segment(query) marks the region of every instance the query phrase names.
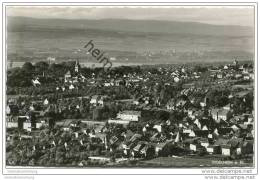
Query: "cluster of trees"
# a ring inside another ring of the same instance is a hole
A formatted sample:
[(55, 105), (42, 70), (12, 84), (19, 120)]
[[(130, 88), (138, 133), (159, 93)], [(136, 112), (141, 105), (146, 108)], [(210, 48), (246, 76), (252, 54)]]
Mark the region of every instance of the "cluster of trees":
[(16, 69), (9, 70), (7, 73), (7, 86), (12, 87), (27, 87), (31, 85), (32, 84), (31, 81), (33, 77), (33, 73), (32, 75), (30, 72), (23, 70), (25, 69), (19, 68), (14, 68)]
[(235, 97), (232, 99), (233, 103), (233, 109), (235, 114), (247, 113), (251, 113), (254, 108), (254, 99), (253, 92), (250, 93), (244, 97), (243, 98)]
[[(7, 144), (6, 153), (7, 151), (7, 156), (6, 160), (8, 165), (12, 165), (19, 166), (17, 165), (36, 166), (79, 166), (79, 163), (83, 161), (84, 165), (92, 165), (97, 163), (93, 162), (88, 159), (89, 156), (100, 155), (104, 149), (101, 140), (91, 138), (81, 135), (80, 138), (84, 143), (83, 146), (79, 141), (74, 138), (73, 134), (66, 132), (60, 131), (56, 126), (52, 131), (44, 130), (40, 133), (40, 137), (33, 137), (33, 139), (24, 139), (20, 140), (17, 134), (12, 138), (11, 142)], [(54, 141), (57, 143), (52, 143)]]
[[(59, 77), (63, 77), (66, 72), (70, 70), (72, 74), (74, 71), (76, 61), (71, 61), (59, 63), (54, 63), (50, 64), (45, 61), (40, 61), (33, 64), (30, 62), (25, 62), (22, 67), (19, 67), (8, 70), (7, 77), (7, 82), (8, 86), (13, 87), (27, 87), (32, 85), (31, 83), (31, 79), (37, 77), (45, 77), (46, 81), (47, 84), (56, 79)], [(139, 73), (141, 72), (141, 68), (139, 66), (133, 67), (123, 66), (121, 67), (114, 67), (110, 72), (109, 70), (109, 74), (105, 73), (102, 68), (91, 68), (83, 67), (81, 68), (81, 72), (84, 76), (89, 77), (91, 77), (93, 73), (97, 75), (107, 77), (107, 75), (117, 75), (122, 76), (123, 74), (132, 73), (134, 72)], [(46, 77), (51, 77), (50, 79), (46, 79)]]
[(221, 90), (214, 89), (209, 92), (206, 97), (207, 101), (209, 107), (222, 107), (230, 103), (231, 104), (233, 105), (233, 109), (235, 114), (247, 113), (251, 113), (253, 109), (254, 97), (253, 92), (248, 93), (248, 94), (243, 97), (230, 97), (228, 96), (232, 93), (231, 92), (229, 89), (225, 89)]
[(209, 68), (204, 66), (198, 65), (194, 67), (193, 70), (195, 72), (202, 72), (202, 73), (207, 71), (208, 69)]
[(206, 96), (207, 101), (207, 105), (210, 107), (222, 107), (226, 105), (230, 102), (228, 97), (230, 94), (230, 90), (226, 89), (223, 90), (213, 89), (209, 91)]

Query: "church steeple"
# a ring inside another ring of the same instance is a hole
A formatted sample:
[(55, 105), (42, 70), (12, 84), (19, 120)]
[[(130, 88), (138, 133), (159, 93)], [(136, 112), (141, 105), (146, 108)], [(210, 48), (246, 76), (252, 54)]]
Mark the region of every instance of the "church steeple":
[(233, 62), (233, 65), (236, 66), (238, 65), (238, 62), (236, 57)]
[(77, 59), (75, 66), (75, 72), (78, 73), (79, 71), (79, 61)]

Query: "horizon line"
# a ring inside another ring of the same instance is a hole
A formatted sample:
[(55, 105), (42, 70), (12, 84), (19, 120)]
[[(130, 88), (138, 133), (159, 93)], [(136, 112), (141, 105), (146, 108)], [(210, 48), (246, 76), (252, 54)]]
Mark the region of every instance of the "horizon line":
[(69, 18), (49, 17), (51, 18), (45, 17), (38, 17), (24, 16), (20, 16), (6, 15), (6, 19), (11, 17), (12, 18), (25, 18), (32, 19), (49, 20), (83, 20), (94, 21), (111, 20), (118, 20), (135, 21), (149, 21), (166, 22), (171, 22), (186, 23), (190, 23), (206, 25), (215, 26), (222, 26), (237, 27), (241, 27), (254, 28), (255, 25), (251, 26), (250, 25), (246, 25), (222, 24), (217, 24), (207, 23), (195, 21), (185, 21), (171, 20), (167, 20), (161, 19), (163, 20), (155, 19), (138, 19), (120, 18)]

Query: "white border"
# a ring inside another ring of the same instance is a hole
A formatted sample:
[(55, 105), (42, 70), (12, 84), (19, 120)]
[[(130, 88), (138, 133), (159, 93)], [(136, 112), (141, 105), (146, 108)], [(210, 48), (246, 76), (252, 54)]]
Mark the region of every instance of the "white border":
[[(204, 175), (201, 170), (210, 170), (208, 168), (204, 169), (188, 168), (166, 168), (162, 169), (154, 168), (136, 169), (128, 168), (130, 169), (120, 168), (70, 168), (72, 169), (64, 168), (57, 168), (53, 169), (47, 168), (41, 168), (19, 167), (8, 169), (5, 168), (5, 154), (2, 158), (2, 154), (1, 157), (1, 162), (4, 162), (3, 174), (22, 174), (26, 175), (31, 174), (193, 174)], [(63, 3), (26, 3), (22, 2), (18, 3), (11, 3), (15, 1), (4, 1), (3, 8), (5, 14), (5, 6), (8, 5), (44, 5), (74, 5), (86, 5), (93, 6), (108, 5), (115, 6), (113, 5), (132, 6), (164, 5), (167, 6), (174, 5), (183, 6), (189, 5), (191, 6), (196, 5), (208, 6), (219, 5), (230, 6), (234, 5), (249, 6), (255, 6), (255, 24), (258, 25), (257, 8), (257, 4), (253, 2), (254, 3), (236, 3), (232, 2), (226, 3), (219, 2), (215, 3), (199, 3), (195, 2), (187, 3), (159, 3), (155, 2), (151, 3), (103, 3), (71, 3), (59, 1)], [(6, 74), (4, 73), (1, 77), (2, 88), (1, 89), (3, 96), (0, 108), (5, 112), (5, 84)], [(244, 170), (244, 175), (257, 174), (257, 163), (255, 163), (256, 168), (225, 168), (225, 170)], [(255, 34), (255, 69), (258, 67), (257, 56), (258, 53), (257, 48), (257, 34)], [(258, 81), (258, 72), (255, 72), (255, 99), (259, 97), (257, 97), (258, 87), (257, 89)], [(5, 62), (6, 52), (2, 52), (3, 59), (1, 62), (2, 72), (4, 72), (6, 66)], [(212, 170), (216, 173), (207, 173), (211, 175), (214, 174), (228, 174), (226, 173), (217, 173), (224, 170), (224, 168), (210, 168)], [(1, 47), (1, 52), (3, 44), (5, 46), (5, 34), (6, 36), (5, 28), (3, 28), (3, 37)], [(3, 128), (3, 132), (1, 134), (1, 144), (3, 140), (5, 143), (5, 128)], [(5, 113), (2, 113), (2, 126), (5, 122)], [(252, 169), (252, 173), (246, 173), (245, 171)], [(5, 19), (3, 18), (1, 24), (5, 25)], [(258, 127), (257, 118), (259, 117), (255, 116), (256, 121), (256, 127)], [(259, 153), (255, 153), (255, 160), (258, 160), (257, 154)], [(256, 138), (259, 132), (255, 131), (255, 136)], [(1, 149), (1, 155), (5, 148), (5, 146)], [(255, 109), (256, 113), (258, 109), (257, 103)], [(257, 32), (257, 26), (255, 26), (255, 33)], [(255, 151), (258, 152), (257, 145)], [(255, 142), (256, 144), (258, 139), (256, 139)], [(227, 173), (230, 174), (235, 174), (233, 173)], [(2, 8), (1, 13), (2, 15)]]

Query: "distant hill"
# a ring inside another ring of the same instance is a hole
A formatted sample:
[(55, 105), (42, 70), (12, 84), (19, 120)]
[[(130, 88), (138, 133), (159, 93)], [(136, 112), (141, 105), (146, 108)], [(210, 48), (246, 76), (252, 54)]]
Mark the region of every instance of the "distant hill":
[[(254, 30), (252, 27), (240, 26), (226, 26), (189, 22), (162, 21), (152, 20), (133, 20), (111, 19), (94, 20), (76, 19), (41, 19), (22, 17), (8, 17), (7, 24), (7, 31), (8, 59), (14, 61), (23, 61), (30, 59), (44, 59), (48, 56), (54, 56), (61, 60), (74, 58), (87, 59), (86, 54), (74, 51), (77, 49), (82, 49), (89, 40), (94, 40), (95, 46), (106, 52), (109, 57), (113, 56), (118, 57), (116, 61), (124, 62), (125, 58), (128, 63), (145, 62), (153, 63), (162, 62), (169, 63), (173, 62), (194, 61), (222, 61), (231, 59), (235, 57), (241, 58), (245, 60), (252, 58), (254, 51)], [(142, 54), (145, 52), (153, 52), (158, 53), (152, 57), (147, 57)], [(168, 54), (169, 51), (177, 52), (174, 56)]]
[(8, 30), (13, 31), (22, 30), (23, 28), (34, 27), (40, 28), (41, 27), (53, 29), (61, 29), (65, 28), (72, 29), (94, 29), (114, 31), (140, 32), (149, 33), (170, 33), (193, 34), (200, 35), (223, 36), (252, 36), (253, 32), (253, 28), (245, 26), (230, 26), (212, 25), (200, 23), (190, 22), (163, 21), (153, 20), (132, 20), (112, 19), (92, 20), (78, 19), (74, 20), (62, 19), (38, 19), (23, 17), (8, 17)]

